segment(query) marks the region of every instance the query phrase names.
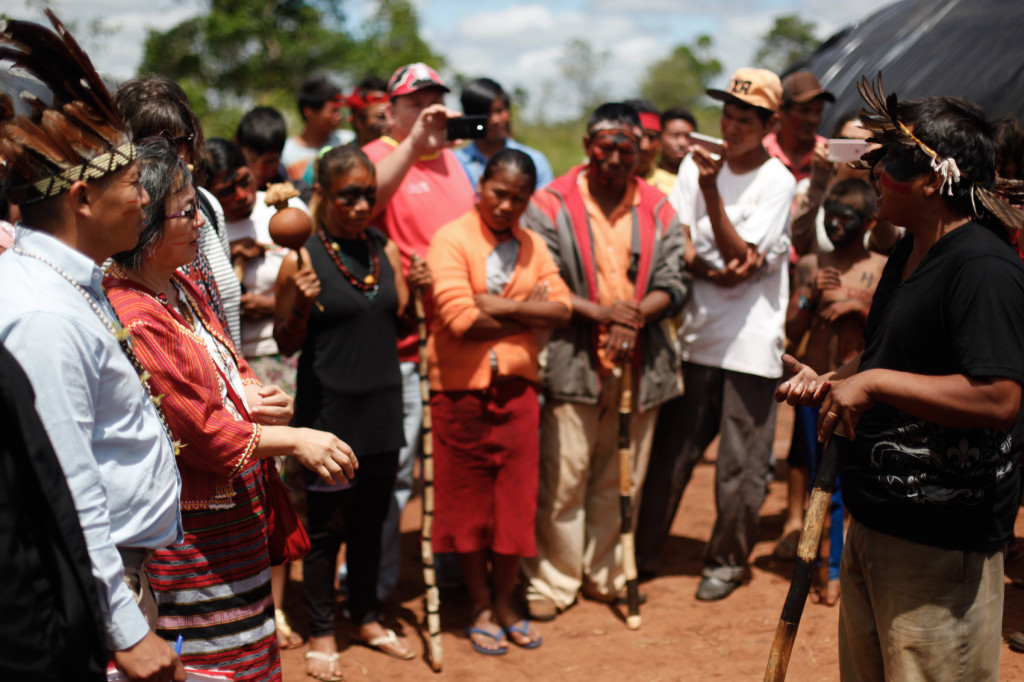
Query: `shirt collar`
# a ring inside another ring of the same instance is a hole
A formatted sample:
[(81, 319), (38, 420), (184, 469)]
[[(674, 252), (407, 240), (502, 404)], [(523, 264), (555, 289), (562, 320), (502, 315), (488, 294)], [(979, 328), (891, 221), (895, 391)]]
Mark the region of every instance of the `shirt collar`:
[(98, 290), (102, 279), (102, 272), (90, 258), (46, 232), (29, 228), (20, 223), (16, 226), (15, 246), (26, 253), (41, 257), (61, 270), (83, 287), (92, 287)]

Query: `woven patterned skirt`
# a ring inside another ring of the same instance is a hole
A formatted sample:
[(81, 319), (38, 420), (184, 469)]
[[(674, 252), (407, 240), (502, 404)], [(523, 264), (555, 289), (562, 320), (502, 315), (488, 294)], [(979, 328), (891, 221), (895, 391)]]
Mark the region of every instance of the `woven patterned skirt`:
[(235, 482), (235, 507), (228, 509), (202, 510), (183, 510), (184, 543), (158, 551), (147, 567), (159, 608), (158, 635), (173, 643), (179, 634), (183, 636), (182, 660), (186, 666), (207, 669), (216, 668), (234, 671), (236, 680), (281, 680), (281, 671), (274, 619), (263, 490), (266, 463), (262, 459), (248, 465)]

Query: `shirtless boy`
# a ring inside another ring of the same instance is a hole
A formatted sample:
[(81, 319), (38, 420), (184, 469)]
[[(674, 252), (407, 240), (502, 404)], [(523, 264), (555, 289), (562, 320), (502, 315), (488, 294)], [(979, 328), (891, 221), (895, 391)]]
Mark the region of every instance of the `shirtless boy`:
[[(797, 264), (793, 289), (787, 312), (786, 333), (795, 354), (801, 362), (821, 372), (834, 370), (861, 352), (864, 345), (864, 329), (875, 288), (887, 258), (866, 249), (864, 237), (877, 223), (877, 199), (874, 191), (864, 180), (854, 178), (841, 181), (830, 189), (824, 200), (826, 231), (835, 251), (803, 256)], [(788, 461), (790, 466), (809, 467), (815, 473), (822, 454), (816, 435), (817, 409), (797, 406), (794, 420), (794, 434)], [(843, 513), (837, 485), (832, 506), (828, 578), (821, 581), (819, 601), (831, 607), (839, 597), (839, 566), (843, 537)], [(799, 535), (800, 527), (786, 527), (783, 537)]]

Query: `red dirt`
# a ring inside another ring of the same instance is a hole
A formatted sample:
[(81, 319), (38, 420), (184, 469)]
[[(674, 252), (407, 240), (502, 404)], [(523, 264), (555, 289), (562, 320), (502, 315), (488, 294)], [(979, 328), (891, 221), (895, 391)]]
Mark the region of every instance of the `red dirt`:
[[(412, 501), (403, 518), (403, 565), (398, 604), (389, 607), (387, 621), (421, 656), (413, 661), (399, 661), (360, 646), (349, 646), (341, 655), (347, 681), (464, 680), (527, 680), (588, 681), (626, 679), (648, 682), (707, 680), (763, 680), (768, 653), (788, 587), (793, 564), (773, 560), (770, 555), (782, 526), (785, 501), (784, 476), (777, 476), (762, 510), (762, 530), (752, 557), (753, 579), (721, 602), (703, 603), (694, 599), (702, 562), (702, 551), (714, 520), (712, 460), (698, 464), (677, 515), (665, 554), (665, 574), (640, 586), (649, 598), (641, 610), (644, 625), (637, 631), (627, 630), (620, 614), (603, 604), (582, 600), (553, 622), (538, 624), (545, 641), (538, 650), (526, 651), (510, 645), (508, 656), (484, 657), (472, 651), (462, 631), (469, 615), (465, 593), (442, 593), (443, 673), (434, 674), (424, 656), (422, 586), (418, 560), (419, 499)], [(807, 603), (789, 667), (788, 680), (823, 682), (838, 680), (837, 625), (838, 609)], [(1024, 629), (1024, 591), (1012, 588), (1007, 580), (1003, 635)], [(300, 571), (294, 569), (285, 606), (297, 631), (306, 635)], [(1001, 662), (1001, 680), (1024, 680), (1024, 654), (1013, 653), (1004, 643)], [(307, 682), (301, 649), (282, 652), (285, 682)], [(783, 458), (788, 449), (791, 410), (782, 407), (774, 451)], [(1008, 562), (1008, 576), (1024, 578), (1024, 559)], [(346, 645), (342, 626), (337, 630), (340, 646)]]

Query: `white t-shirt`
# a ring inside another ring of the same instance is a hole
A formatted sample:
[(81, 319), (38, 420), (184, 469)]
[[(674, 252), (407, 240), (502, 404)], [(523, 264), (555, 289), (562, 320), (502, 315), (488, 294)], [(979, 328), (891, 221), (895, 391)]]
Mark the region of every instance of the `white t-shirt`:
[[(726, 164), (720, 172), (717, 183), (727, 214), (740, 237), (766, 255), (765, 263), (752, 277), (734, 287), (722, 287), (702, 279), (694, 279), (692, 300), (686, 308), (680, 335), (681, 355), (688, 362), (776, 379), (782, 375), (781, 355), (784, 349), (784, 324), (789, 295), (786, 263), (790, 246), (790, 212), (796, 184), (792, 175), (779, 160), (772, 158), (756, 169), (741, 175), (734, 174)], [(717, 246), (703, 197), (698, 184), (699, 171), (689, 155), (681, 164), (675, 187), (668, 197), (682, 224), (688, 226), (698, 257), (712, 269), (723, 269), (726, 264)]]
[[(266, 247), (263, 256), (248, 260), (243, 282), (246, 292), (274, 296), (277, 275), (283, 261), (289, 250), (275, 244), (269, 235), (269, 221), (277, 210), (265, 204), (265, 192), (258, 190), (254, 207), (249, 217), (239, 221), (227, 222), (225, 226), (229, 242), (251, 237), (259, 244)], [(242, 318), (241, 325), (242, 336), (241, 353), (247, 358), (276, 354), (278, 350), (273, 334), (273, 314), (257, 319)], [(308, 207), (299, 198), (291, 198), (288, 203), (289, 207), (295, 207), (309, 213)]]

